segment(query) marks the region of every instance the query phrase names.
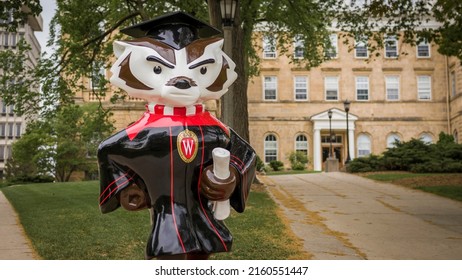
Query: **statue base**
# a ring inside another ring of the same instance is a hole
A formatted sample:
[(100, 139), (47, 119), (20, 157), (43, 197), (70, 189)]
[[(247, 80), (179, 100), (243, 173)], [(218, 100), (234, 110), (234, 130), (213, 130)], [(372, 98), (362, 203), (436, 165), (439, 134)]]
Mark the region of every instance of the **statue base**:
[(339, 170), (339, 162), (337, 158), (327, 158), (327, 160), (325, 162), (325, 172), (338, 172)]

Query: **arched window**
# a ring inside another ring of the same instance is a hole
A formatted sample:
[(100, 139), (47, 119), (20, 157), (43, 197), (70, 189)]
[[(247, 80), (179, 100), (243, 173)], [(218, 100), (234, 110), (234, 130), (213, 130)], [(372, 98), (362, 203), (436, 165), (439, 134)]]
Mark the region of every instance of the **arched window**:
[(400, 142), (401, 141), (401, 137), (397, 134), (396, 133), (392, 133), (388, 135), (387, 140), (387, 148), (393, 148), (397, 145), (395, 145), (396, 141)]
[(458, 131), (456, 130), (454, 130), (453, 135), (455, 143), (458, 143)]
[(277, 157), (278, 145), (276, 136), (272, 134), (270, 134), (266, 136), (264, 142), (264, 146), (265, 162), (268, 163), (274, 160), (277, 160)]
[(422, 133), (420, 136), (420, 141), (421, 141), (426, 144), (432, 144), (433, 142), (433, 138), (431, 134), (427, 133)]
[(301, 134), (297, 136), (295, 140), (295, 151), (299, 151), (304, 152), (307, 156), (308, 154), (308, 145), (307, 138), (305, 135)]
[(371, 137), (365, 134), (360, 134), (357, 139), (357, 156), (359, 157), (363, 157), (367, 156), (371, 154)]

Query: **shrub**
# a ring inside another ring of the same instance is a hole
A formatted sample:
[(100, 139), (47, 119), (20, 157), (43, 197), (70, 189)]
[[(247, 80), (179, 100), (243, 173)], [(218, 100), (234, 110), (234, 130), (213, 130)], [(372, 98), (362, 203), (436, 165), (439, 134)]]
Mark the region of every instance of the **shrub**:
[(46, 183), (53, 182), (55, 181), (54, 177), (47, 175), (21, 175), (19, 176), (13, 177), (8, 180), (9, 185), (10, 184), (19, 184), (38, 183)]
[(259, 156), (257, 156), (256, 161), (256, 170), (260, 172), (264, 170), (265, 166), (264, 162), (263, 162)]
[(304, 170), (308, 161), (308, 159), (306, 153), (299, 151), (293, 151), (295, 152), (291, 152), (289, 156), (289, 162), (290, 160), (292, 170)]
[(274, 160), (269, 163), (269, 164), (271, 168), (275, 171), (277, 171), (281, 170), (284, 165), (283, 162), (276, 160)]
[(346, 166), (347, 172), (355, 173), (358, 172), (365, 172), (378, 171), (385, 170), (385, 168), (383, 164), (383, 159), (376, 155), (372, 155), (372, 154), (367, 157), (365, 157), (357, 158), (349, 162)]
[(365, 158), (357, 158), (350, 162), (347, 167), (347, 172), (362, 172), (388, 170), (399, 170), (423, 173), (447, 173), (462, 172), (462, 145), (455, 143), (453, 137), (444, 133), (440, 133), (438, 142), (435, 144), (427, 144), (417, 139), (413, 139), (407, 142), (397, 142), (395, 148), (390, 148), (384, 152), (382, 157), (372, 156)]

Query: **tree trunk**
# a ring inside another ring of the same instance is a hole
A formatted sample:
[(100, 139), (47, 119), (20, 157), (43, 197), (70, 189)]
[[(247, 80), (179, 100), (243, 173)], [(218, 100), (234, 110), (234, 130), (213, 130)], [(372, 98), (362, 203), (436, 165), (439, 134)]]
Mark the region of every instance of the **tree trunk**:
[[(233, 128), (241, 137), (249, 142), (248, 106), (247, 103), (247, 90), (248, 78), (245, 69), (247, 61), (247, 56), (245, 51), (244, 32), (241, 26), (242, 21), (240, 17), (239, 6), (236, 12), (232, 33), (233, 40), (232, 45), (232, 58), (236, 65), (236, 70), (238, 77), (234, 84), (233, 95), (233, 115), (232, 113), (233, 121)], [(222, 26), (220, 6), (218, 0), (209, 0), (208, 4), (210, 20), (210, 24), (218, 29), (222, 30)]]

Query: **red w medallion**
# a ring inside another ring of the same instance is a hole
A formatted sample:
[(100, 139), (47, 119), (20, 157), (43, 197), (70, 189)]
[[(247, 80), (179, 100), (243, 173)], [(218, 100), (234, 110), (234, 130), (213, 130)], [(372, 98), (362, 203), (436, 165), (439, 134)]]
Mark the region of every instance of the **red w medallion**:
[(198, 148), (198, 139), (194, 132), (190, 131), (186, 129), (180, 133), (179, 134), (177, 140), (177, 149), (179, 154), (181, 158), (184, 162), (188, 163), (192, 162), (195, 158), (197, 154)]

